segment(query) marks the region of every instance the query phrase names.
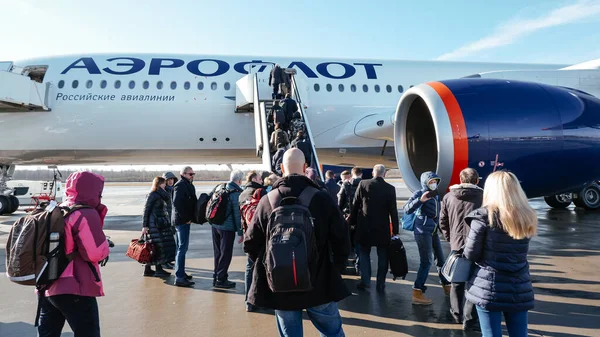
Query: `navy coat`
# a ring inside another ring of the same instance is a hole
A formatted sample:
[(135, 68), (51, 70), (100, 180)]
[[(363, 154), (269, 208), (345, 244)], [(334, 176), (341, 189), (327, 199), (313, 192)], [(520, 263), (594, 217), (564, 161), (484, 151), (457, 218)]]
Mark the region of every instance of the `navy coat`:
[(439, 224), (440, 206), (439, 196), (427, 200), (424, 204), (420, 199), (425, 192), (429, 191), (428, 182), (433, 179), (440, 179), (438, 175), (430, 171), (421, 174), (420, 181), (421, 181), (422, 189), (415, 192), (413, 196), (408, 200), (404, 206), (404, 210), (405, 214), (411, 214), (421, 208), (420, 215), (416, 216), (414, 222), (414, 233), (424, 235), (426, 234), (431, 235), (437, 232), (438, 222)]
[(488, 222), (488, 212), (486, 208), (480, 208), (467, 215), (466, 220), (471, 229), (468, 236), (464, 253), (468, 259), (475, 262), (471, 277), (467, 284), (467, 291), (466, 298), (471, 302), (489, 311), (524, 311), (534, 308), (534, 295), (527, 258), (530, 240), (526, 238), (519, 240), (511, 238), (496, 221), (491, 226)]

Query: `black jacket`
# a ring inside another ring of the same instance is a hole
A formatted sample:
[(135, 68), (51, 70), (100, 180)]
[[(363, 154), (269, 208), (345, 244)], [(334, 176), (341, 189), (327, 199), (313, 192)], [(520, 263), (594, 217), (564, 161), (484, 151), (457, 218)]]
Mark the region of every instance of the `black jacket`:
[(330, 195), (334, 201), (335, 202), (337, 202), (337, 194), (339, 193), (340, 187), (335, 181), (334, 179), (327, 179), (325, 183), (324, 183), (327, 190)]
[(471, 302), (490, 311), (524, 311), (534, 308), (534, 295), (527, 258), (530, 239), (517, 240), (510, 237), (502, 228), (497, 219), (494, 224), (490, 225), (488, 219), (488, 212), (485, 207), (474, 211), (467, 216), (466, 222), (471, 228), (468, 236), (464, 253), (467, 258), (475, 263), (471, 277), (466, 286), (467, 291), (466, 298)]
[(143, 227), (148, 227), (149, 242), (155, 246), (157, 254), (155, 255), (153, 263), (157, 264), (162, 264), (170, 262), (174, 260), (176, 251), (175, 244), (167, 207), (171, 200), (169, 193), (160, 188), (158, 190), (150, 193), (146, 200), (143, 216)]
[(362, 178), (354, 178), (347, 182), (343, 183), (340, 190), (338, 194), (338, 205), (343, 214), (350, 215), (356, 191)]
[(283, 157), (285, 153), (285, 148), (279, 148), (273, 156), (272, 161), (272, 166), (273, 172), (275, 172), (280, 175), (282, 174), (281, 165), (283, 161)]
[(290, 123), (292, 120), (295, 112), (298, 111), (298, 107), (297, 103), (294, 99), (290, 98), (287, 98), (282, 101), (281, 105), (284, 111), (286, 118), (286, 123)]
[(358, 244), (365, 247), (380, 246), (388, 247), (391, 238), (390, 229), (390, 223), (391, 221), (393, 234), (398, 234), (399, 227), (399, 223), (396, 199), (396, 191), (394, 187), (385, 181), (380, 177), (361, 181), (356, 192), (351, 215), (349, 219), (349, 223), (352, 227), (356, 226), (356, 230), (355, 239)]
[(185, 177), (182, 177), (174, 186), (173, 208), (172, 217), (172, 222), (174, 226), (185, 224), (195, 219), (195, 210), (197, 199), (195, 186)]
[(285, 83), (284, 71), (281, 67), (277, 66), (271, 70), (269, 77), (269, 86), (271, 86), (276, 85), (281, 83)]
[(465, 244), (470, 228), (465, 221), (465, 217), (472, 211), (481, 207), (483, 195), (483, 189), (473, 184), (458, 184), (449, 187), (450, 191), (444, 197), (441, 203), (440, 219), (439, 226), (446, 240), (450, 242), (451, 250), (457, 251)]
[[(281, 310), (300, 310), (332, 302), (339, 301), (351, 295), (341, 277), (340, 271), (344, 268), (344, 264), (350, 251), (349, 232), (337, 207), (326, 192), (322, 191), (315, 194), (310, 204), (309, 209), (314, 220), (314, 227), (319, 259), (317, 263), (317, 275), (313, 290), (309, 292), (293, 293), (272, 293), (268, 285), (264, 264), (264, 255), (268, 238), (267, 227), (270, 214), (272, 210), (268, 198), (262, 198), (257, 207), (256, 212), (249, 227), (244, 236), (244, 250), (255, 263), (253, 279), (248, 295), (248, 302), (257, 306)], [(283, 196), (299, 196), (303, 189), (309, 186), (317, 187), (315, 183), (305, 176), (293, 175), (278, 180), (273, 187), (281, 192)]]
[(248, 200), (250, 199), (256, 190), (260, 188), (264, 188), (264, 186), (253, 181), (250, 181), (252, 182), (245, 184), (244, 188), (239, 197), (239, 203), (240, 207)]

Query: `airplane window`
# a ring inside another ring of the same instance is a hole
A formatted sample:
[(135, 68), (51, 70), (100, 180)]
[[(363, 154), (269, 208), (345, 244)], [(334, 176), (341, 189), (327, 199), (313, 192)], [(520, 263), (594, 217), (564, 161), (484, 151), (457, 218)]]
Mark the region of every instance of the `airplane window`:
[(402, 85), (398, 85), (398, 92), (401, 93), (403, 92), (403, 86)]
[(203, 82), (198, 82), (198, 85), (197, 86), (198, 90), (203, 90), (204, 86)]
[(91, 87), (92, 89), (93, 82), (92, 80), (88, 80), (86, 83), (86, 88), (90, 89)]
[(170, 85), (171, 89), (174, 90), (177, 88), (177, 83), (174, 81), (172, 81)]
[(74, 89), (78, 87), (78, 80), (74, 80), (72, 83), (72, 88), (74, 88)]
[(187, 80), (184, 84), (184, 88), (185, 90), (189, 90), (190, 88), (190, 82), (187, 82)]
[(64, 87), (64, 80), (60, 80), (58, 83), (58, 88), (61, 89)]
[(102, 80), (100, 84), (100, 86), (102, 89), (106, 88), (107, 85), (107, 81), (106, 80)]
[(368, 92), (368, 85), (364, 84), (366, 85), (363, 85), (363, 90), (364, 92)]
[(379, 85), (375, 85), (374, 88), (376, 92), (380, 92), (380, 86)]
[(115, 81), (114, 86), (116, 89), (119, 89), (121, 85), (121, 81), (120, 80), (116, 80), (118, 81)]
[(339, 84), (338, 88), (340, 92), (343, 92), (344, 90), (344, 85), (343, 84)]
[(162, 81), (158, 81), (157, 84), (157, 89), (161, 90), (163, 87), (163, 83)]
[(149, 83), (148, 81), (144, 81), (143, 83), (143, 87), (144, 89), (148, 89), (149, 87)]
[(230, 90), (231, 85), (230, 84), (229, 82), (225, 82), (224, 87), (224, 88), (226, 91)]
[(391, 85), (387, 85), (386, 87), (386, 91), (389, 93), (393, 92), (392, 91), (392, 89)]
[(331, 92), (332, 88), (332, 85), (331, 84), (327, 84), (326, 86), (326, 90), (329, 92)]
[(352, 92), (356, 92), (356, 85), (352, 84), (351, 86), (351, 90)]
[(134, 82), (133, 80), (129, 82), (129, 87), (130, 89), (134, 89), (135, 87), (135, 80)]
[(314, 86), (314, 91), (317, 92), (321, 89), (320, 88), (319, 84), (315, 83)]
[(216, 82), (212, 82), (211, 85), (211, 89), (213, 90), (217, 90), (217, 84)]

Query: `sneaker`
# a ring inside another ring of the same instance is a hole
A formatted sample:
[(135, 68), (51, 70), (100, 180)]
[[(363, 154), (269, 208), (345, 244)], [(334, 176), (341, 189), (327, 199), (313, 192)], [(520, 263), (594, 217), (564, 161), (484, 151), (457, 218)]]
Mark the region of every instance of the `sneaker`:
[(236, 284), (235, 282), (231, 282), (231, 281), (226, 280), (224, 281), (216, 281), (214, 285), (214, 287), (218, 288), (227, 289), (235, 288)]
[(195, 283), (188, 280), (178, 281), (176, 280), (174, 284), (175, 286), (182, 287), (190, 287), (194, 285)]
[(193, 276), (189, 274), (186, 273), (185, 275), (185, 279), (188, 280), (192, 280)]

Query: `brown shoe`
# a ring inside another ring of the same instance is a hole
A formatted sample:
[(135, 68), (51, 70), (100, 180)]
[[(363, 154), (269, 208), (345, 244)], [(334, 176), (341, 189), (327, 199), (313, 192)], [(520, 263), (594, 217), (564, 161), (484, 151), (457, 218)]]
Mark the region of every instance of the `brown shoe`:
[(412, 304), (421, 305), (431, 305), (433, 301), (429, 299), (424, 296), (422, 290), (413, 288), (413, 291)]

